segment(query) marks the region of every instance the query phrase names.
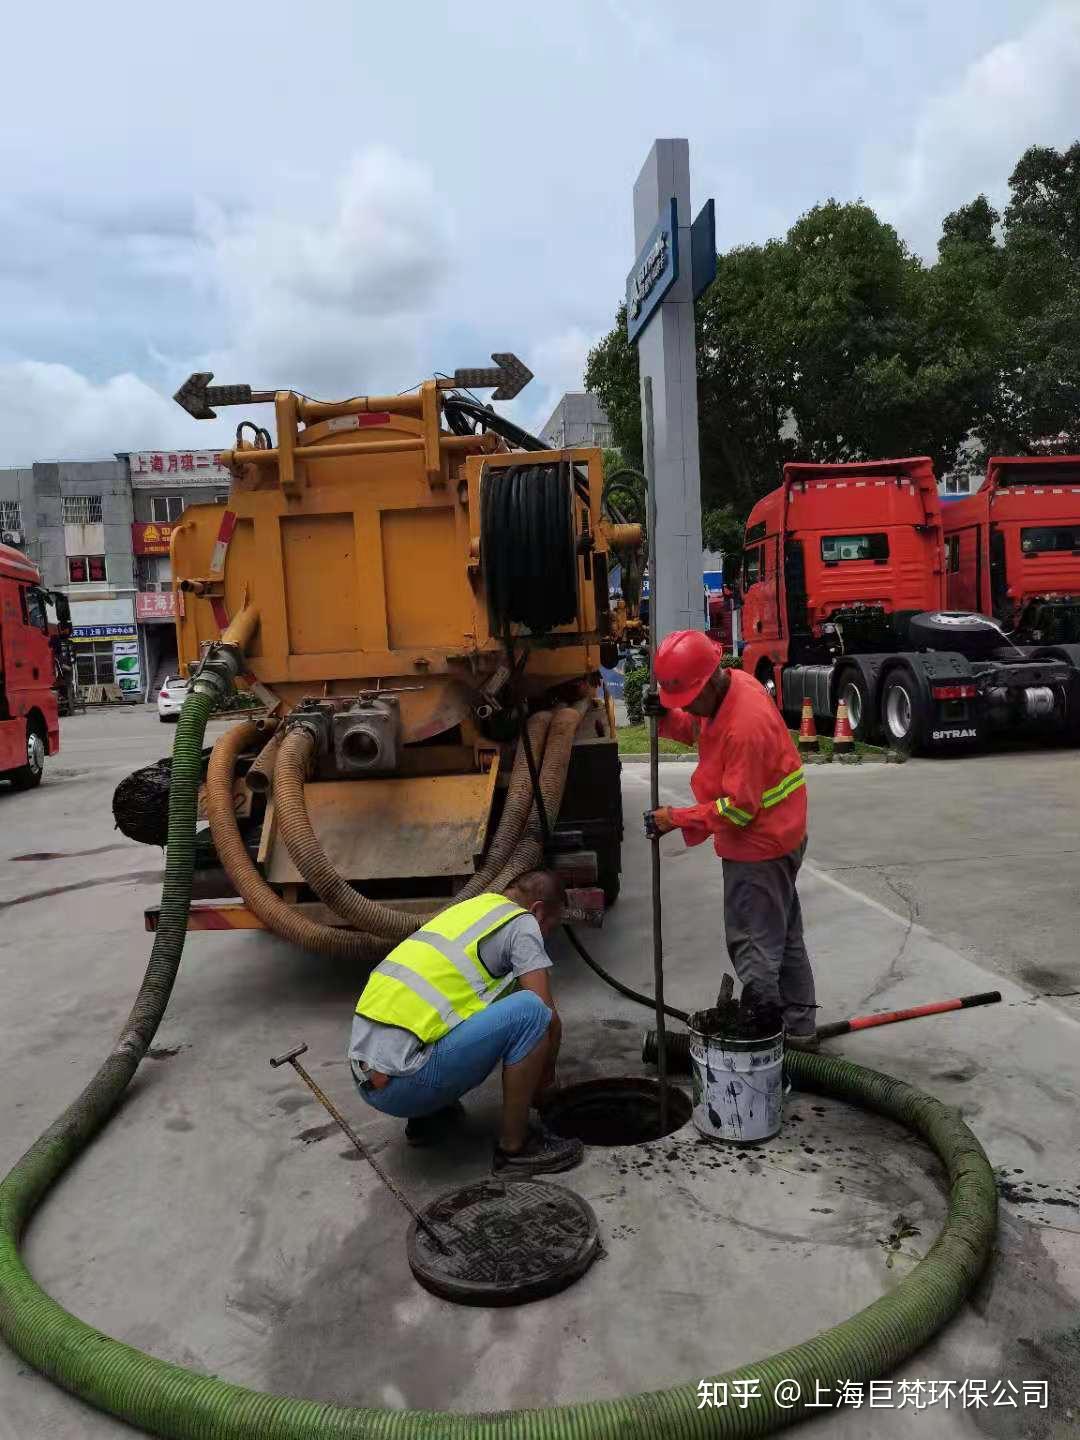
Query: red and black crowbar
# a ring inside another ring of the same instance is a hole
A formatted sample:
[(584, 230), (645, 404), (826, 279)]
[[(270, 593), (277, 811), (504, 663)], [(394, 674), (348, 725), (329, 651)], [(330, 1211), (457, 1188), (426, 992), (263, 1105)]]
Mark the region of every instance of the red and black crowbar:
[(909, 1008), (861, 1016), (842, 1021), (834, 1022), (818, 1027), (816, 1033), (818, 1040), (829, 1039), (856, 1031), (942, 1013), (1000, 1002), (1002, 997), (1000, 992), (992, 991), (930, 1003)]

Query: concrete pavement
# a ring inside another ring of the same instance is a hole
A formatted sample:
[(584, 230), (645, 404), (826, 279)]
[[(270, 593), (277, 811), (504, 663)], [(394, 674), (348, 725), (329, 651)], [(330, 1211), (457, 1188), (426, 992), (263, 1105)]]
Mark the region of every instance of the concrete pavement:
[[(807, 1338), (887, 1291), (927, 1248), (944, 1216), (941, 1173), (931, 1155), (898, 1128), (831, 1101), (792, 1096), (783, 1133), (766, 1147), (734, 1153), (699, 1142), (692, 1128), (652, 1145), (590, 1151), (582, 1168), (562, 1178), (596, 1207), (608, 1256), (565, 1295), (513, 1311), (466, 1311), (421, 1292), (407, 1272), (404, 1217), (293, 1076), (269, 1070), (268, 1055), (306, 1039), (313, 1072), (416, 1201), (485, 1172), (498, 1090), (490, 1083), (470, 1099), (467, 1137), (454, 1152), (407, 1152), (399, 1127), (361, 1105), (341, 1059), (360, 978), (261, 934), (193, 934), (165, 1024), (120, 1113), (46, 1203), (28, 1238), (29, 1264), (47, 1289), (87, 1321), (155, 1354), (244, 1384), (345, 1402), (466, 1410), (565, 1402), (693, 1381)], [(1068, 855), (1029, 911), (1012, 848), (1038, 839), (1054, 855), (1074, 844), (1068, 796), (1077, 761), (1064, 752), (936, 764), (811, 770), (812, 855), (801, 888), (825, 1018), (998, 986), (1005, 1004), (845, 1038), (833, 1050), (908, 1079), (960, 1108), (1002, 1172), (1001, 1242), (992, 1270), (960, 1317), (901, 1372), (906, 1378), (1048, 1380), (1051, 1410), (883, 1409), (822, 1414), (814, 1434), (1065, 1437), (1080, 1412), (1080, 1169), (1080, 1037), (1075, 998), (1038, 999), (1039, 990), (1076, 987)], [(38, 793), (0, 796), (0, 1162), (10, 1163), (85, 1082), (109, 1047), (146, 965), (141, 909), (155, 901), (160, 857), (113, 832), (108, 798), (120, 773), (158, 755), (171, 730), (131, 710), (64, 721), (65, 750)], [(713, 995), (724, 963), (716, 858), (666, 841), (664, 879), (669, 1001), (690, 1008)], [(645, 1012), (607, 990), (560, 944), (555, 982), (566, 1029), (562, 1080), (637, 1071)], [(636, 821), (647, 799), (647, 770), (625, 767), (628, 832), (623, 896), (600, 935), (585, 936), (602, 962), (632, 986), (649, 989), (648, 854)], [(61, 1394), (0, 1349), (0, 1437), (104, 1437), (131, 1433)], [(1038, 942), (1064, 986), (1032, 986), (1022, 972)], [(890, 1266), (886, 1239), (899, 1213), (917, 1230)], [(661, 776), (666, 801), (685, 796), (689, 769), (669, 764)], [(1017, 796), (1040, 784), (1039, 817), (1018, 815)], [(900, 874), (918, 914), (888, 887)], [(951, 838), (965, 846), (961, 863), (945, 858)]]

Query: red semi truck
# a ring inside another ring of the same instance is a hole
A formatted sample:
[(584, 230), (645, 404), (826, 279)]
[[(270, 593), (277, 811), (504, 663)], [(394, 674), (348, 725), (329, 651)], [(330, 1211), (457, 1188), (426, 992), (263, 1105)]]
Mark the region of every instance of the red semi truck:
[(743, 668), (756, 675), (793, 719), (808, 696), (819, 725), (831, 725), (839, 700), (845, 700), (856, 738), (885, 741), (907, 752), (954, 749), (976, 743), (999, 730), (1080, 731), (1080, 648), (1016, 644), (994, 621), (971, 610), (946, 610), (944, 524), (931, 460), (924, 458), (830, 465), (788, 464), (780, 487), (757, 503), (747, 521), (742, 571)]
[(59, 729), (57, 695), (55, 687), (56, 663), (46, 606), (54, 604), (60, 617), (60, 630), (71, 629), (66, 597), (43, 590), (39, 571), (19, 550), (0, 544), (0, 779), (10, 780), (16, 789), (29, 789), (41, 783), (46, 756), (59, 750)]
[(968, 498), (945, 505), (943, 513), (947, 604), (952, 608), (977, 610), (993, 617), (1017, 644), (1053, 649), (1075, 666), (1080, 664), (1080, 456), (1053, 457), (994, 457), (989, 461), (986, 479), (980, 490)]

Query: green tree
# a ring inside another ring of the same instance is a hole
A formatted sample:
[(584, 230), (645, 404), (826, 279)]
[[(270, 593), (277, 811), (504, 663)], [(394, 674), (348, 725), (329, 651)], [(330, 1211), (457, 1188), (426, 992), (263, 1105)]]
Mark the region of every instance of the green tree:
[(621, 303), (616, 314), (614, 328), (588, 354), (585, 375), (585, 388), (597, 395), (607, 414), (615, 447), (621, 454), (628, 466), (640, 470), (643, 466), (642, 438), (637, 351), (626, 341), (626, 307)]
[(725, 556), (737, 555), (742, 550), (745, 516), (740, 514), (729, 504), (702, 510), (702, 543), (705, 550), (718, 552)]
[(1011, 198), (1005, 210), (999, 295), (1003, 339), (1001, 364), (993, 401), (977, 425), (991, 453), (1019, 453), (1045, 448), (1075, 452), (1080, 446), (1080, 142), (1063, 151), (1034, 146), (1024, 153), (1010, 177)]

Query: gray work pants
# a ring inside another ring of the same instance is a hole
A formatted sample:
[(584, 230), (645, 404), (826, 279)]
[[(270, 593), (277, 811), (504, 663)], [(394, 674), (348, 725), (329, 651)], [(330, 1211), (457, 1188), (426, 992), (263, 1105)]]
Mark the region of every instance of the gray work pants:
[(723, 860), (726, 945), (735, 971), (744, 987), (750, 986), (759, 1001), (780, 1007), (786, 1028), (796, 1034), (813, 1033), (817, 1023), (814, 978), (803, 935), (801, 908), (795, 883), (806, 847), (806, 841), (796, 850), (780, 858), (757, 861)]

